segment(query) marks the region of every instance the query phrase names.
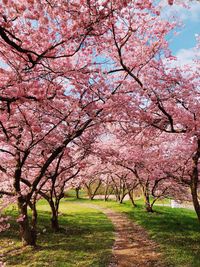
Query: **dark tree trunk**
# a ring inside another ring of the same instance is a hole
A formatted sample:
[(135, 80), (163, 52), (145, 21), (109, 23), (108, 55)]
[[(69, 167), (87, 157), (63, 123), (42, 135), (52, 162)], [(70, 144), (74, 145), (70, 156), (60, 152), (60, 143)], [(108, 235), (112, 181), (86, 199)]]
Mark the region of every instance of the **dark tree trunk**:
[(52, 215), (51, 220), (51, 224), (52, 230), (56, 232), (59, 231), (59, 227), (58, 216), (56, 215)]
[(197, 142), (197, 150), (194, 156), (193, 157), (193, 161), (194, 165), (193, 170), (191, 177), (190, 185), (192, 197), (194, 208), (198, 218), (198, 219), (200, 223), (200, 206), (198, 198), (198, 177), (199, 175), (198, 170), (198, 166), (200, 155), (200, 139), (198, 139)]
[(52, 199), (50, 202), (49, 200), (49, 202), (51, 209), (52, 214), (51, 219), (51, 226), (53, 231), (55, 232), (59, 231), (59, 227), (58, 216), (58, 210), (55, 205)]
[(120, 202), (120, 195), (118, 193), (116, 196), (116, 201), (119, 202)]
[(149, 180), (147, 180), (145, 186), (142, 186), (143, 195), (144, 195), (145, 208), (147, 212), (153, 212), (152, 206), (150, 202), (150, 198), (149, 187)]
[(104, 196), (104, 201), (107, 201), (109, 196), (108, 193), (109, 186), (107, 185), (106, 184)]
[(88, 195), (90, 200), (93, 200), (94, 197), (90, 191), (88, 191)]
[(91, 193), (90, 196), (90, 200), (93, 200), (95, 196), (95, 194)]
[(191, 187), (190, 185), (192, 197), (193, 203), (194, 208), (198, 218), (198, 219), (200, 223), (200, 206), (198, 198), (198, 176), (196, 177), (193, 172), (193, 177), (191, 179)]
[(153, 212), (152, 205), (150, 203), (150, 199), (148, 194), (145, 194), (145, 208), (147, 212)]
[(24, 246), (28, 245), (32, 246), (36, 246), (36, 235), (32, 230), (29, 223), (29, 220), (27, 212), (27, 204), (23, 197), (19, 197), (18, 200), (18, 206), (20, 213), (20, 217), (21, 217), (19, 221), (20, 230), (20, 234), (22, 239), (22, 242)]
[(91, 190), (90, 185), (85, 184), (85, 186), (87, 190), (87, 194), (90, 200), (94, 199), (92, 198), (92, 194)]
[(80, 188), (78, 186), (76, 189), (75, 187), (76, 197), (78, 199), (80, 199), (79, 192)]
[(108, 201), (109, 197), (109, 195), (104, 195), (104, 201)]
[(100, 187), (102, 183), (100, 179), (95, 189), (94, 190), (93, 194), (92, 192), (91, 200), (93, 200), (97, 193), (99, 188), (100, 188)]
[(32, 215), (31, 230), (33, 236), (34, 236), (36, 242), (37, 238), (37, 220), (38, 216), (36, 206), (36, 201), (34, 201), (31, 206), (32, 211)]
[(130, 197), (131, 202), (133, 207), (134, 207), (138, 206), (136, 205), (134, 200), (133, 197)]
[(148, 204), (147, 203), (145, 207), (147, 212), (154, 212), (152, 206)]
[(127, 194), (124, 194), (120, 196), (120, 198), (119, 203), (122, 204), (124, 199), (126, 195)]
[(134, 208), (135, 206), (136, 208), (136, 205), (133, 198), (133, 192), (132, 191), (128, 191), (129, 197)]

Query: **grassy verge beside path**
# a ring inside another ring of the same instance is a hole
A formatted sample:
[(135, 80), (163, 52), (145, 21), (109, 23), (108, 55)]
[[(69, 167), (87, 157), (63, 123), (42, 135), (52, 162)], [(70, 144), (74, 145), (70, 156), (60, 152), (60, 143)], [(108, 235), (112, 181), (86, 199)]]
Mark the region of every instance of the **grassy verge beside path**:
[(138, 207), (133, 209), (129, 201), (128, 201), (123, 204), (119, 204), (113, 201), (106, 202), (98, 200), (94, 203), (102, 206), (112, 208), (113, 210), (125, 213), (129, 218), (140, 225), (148, 231), (150, 237), (160, 245), (161, 251), (165, 258), (166, 266), (181, 267), (200, 267), (200, 226), (197, 220), (196, 215), (194, 211), (185, 209), (156, 206), (154, 207), (155, 213), (146, 213), (140, 201), (137, 201)]
[(29, 247), (22, 248), (18, 235), (18, 226), (15, 220), (17, 214), (16, 210), (9, 210), (7, 213), (14, 217), (13, 218), (10, 230), (0, 234), (0, 254), (6, 262), (6, 266), (15, 266), (19, 267), (26, 266), (33, 267), (37, 266), (66, 267), (85, 267), (89, 266), (96, 267), (103, 267), (107, 266), (110, 260), (112, 244), (113, 244), (113, 228), (111, 223), (104, 214), (97, 210), (81, 205), (77, 202), (70, 201), (62, 200), (60, 211), (62, 214), (59, 219), (62, 230), (60, 233), (52, 233), (50, 226), (50, 211), (48, 205), (45, 201), (40, 201), (38, 205), (39, 218), (38, 231), (39, 231), (38, 242), (39, 247), (36, 250)]
[[(185, 209), (173, 209), (169, 207), (154, 206), (156, 213), (146, 213), (143, 208), (141, 201), (137, 201), (137, 208), (133, 208), (128, 200), (123, 204), (119, 204), (114, 201), (105, 202), (101, 200), (93, 200), (92, 202), (88, 200), (77, 200), (70, 198), (62, 201), (60, 210), (62, 214), (59, 219), (63, 230), (59, 233), (52, 233), (50, 227), (50, 211), (48, 205), (45, 201), (40, 201), (38, 205), (39, 215), (39, 224), (38, 229), (40, 233), (38, 237), (38, 242), (39, 248), (34, 250), (28, 247), (21, 249), (21, 243), (18, 237), (18, 226), (14, 219), (10, 230), (1, 234), (0, 239), (0, 255), (3, 254), (8, 266), (34, 266), (83, 267), (103, 267), (108, 266), (110, 258), (113, 241), (113, 228), (110, 221), (98, 210), (90, 208), (85, 205), (81, 205), (82, 203), (100, 205), (101, 207), (110, 208), (116, 211), (126, 214), (129, 218), (143, 227), (148, 232), (150, 237), (159, 244), (162, 254), (165, 258), (166, 267), (200, 267), (200, 226), (196, 218), (194, 211)], [(9, 215), (16, 217), (16, 211), (8, 210)]]

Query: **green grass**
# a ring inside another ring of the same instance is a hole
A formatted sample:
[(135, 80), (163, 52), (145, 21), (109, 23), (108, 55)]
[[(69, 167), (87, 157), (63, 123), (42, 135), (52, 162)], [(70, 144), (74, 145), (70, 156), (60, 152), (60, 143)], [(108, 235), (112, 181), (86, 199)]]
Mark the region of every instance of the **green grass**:
[(111, 208), (117, 211), (125, 213), (132, 220), (140, 225), (148, 231), (150, 237), (158, 243), (165, 259), (166, 266), (181, 267), (200, 267), (200, 224), (198, 223), (196, 215), (194, 211), (185, 209), (173, 209), (169, 207), (154, 207), (155, 212), (150, 214), (144, 211), (144, 209), (141, 200), (137, 201), (138, 207), (133, 209), (129, 201), (128, 201), (123, 204), (119, 204), (113, 201), (109, 201), (106, 203), (102, 201), (98, 200), (98, 201), (93, 202), (102, 206)]
[[(15, 220), (18, 212), (14, 209), (10, 209), (6, 212), (12, 216), (11, 228), (8, 231), (1, 233), (0, 240), (0, 255), (4, 255), (3, 261), (6, 261), (6, 266), (29, 266), (74, 267), (72, 266), (83, 267), (91, 266), (102, 267), (107, 266), (110, 259), (113, 240), (113, 228), (111, 223), (102, 212), (86, 207), (77, 202), (65, 200), (62, 200), (60, 207), (60, 211), (62, 214), (59, 219), (62, 231), (58, 233), (53, 233), (50, 228), (50, 210), (48, 204), (44, 201), (40, 201), (38, 205), (39, 216), (38, 227), (39, 234), (38, 239), (38, 246), (37, 250), (30, 247), (21, 248), (21, 242), (18, 236), (18, 226)], [(42, 232), (46, 229), (45, 233)]]
[[(88, 208), (82, 204), (92, 202), (83, 199), (78, 201), (76, 199), (70, 198), (62, 201), (60, 210), (62, 214), (59, 218), (63, 231), (57, 234), (51, 232), (49, 225), (50, 213), (48, 205), (44, 200), (40, 201), (38, 206), (39, 212), (39, 230), (38, 243), (40, 247), (34, 250), (29, 247), (25, 248), (21, 248), (21, 243), (18, 237), (18, 228), (16, 223), (13, 218), (12, 226), (8, 232), (1, 233), (0, 244), (0, 254), (4, 253), (7, 266), (48, 266), (69, 267), (73, 266), (82, 267), (100, 267), (107, 266), (110, 258), (113, 241), (113, 228), (109, 220), (100, 212), (94, 209)], [(168, 207), (154, 206), (155, 213), (146, 213), (142, 205), (142, 200), (137, 200), (138, 208), (133, 208), (128, 200), (123, 204), (119, 204), (114, 201), (105, 202), (100, 200), (93, 200), (92, 203), (98, 205), (111, 208), (119, 212), (125, 213), (129, 218), (143, 227), (148, 231), (150, 237), (160, 245), (160, 249), (163, 254), (165, 261), (167, 267), (200, 267), (200, 226), (198, 222), (194, 211), (183, 209), (172, 209)], [(11, 209), (6, 212), (16, 217), (16, 211)], [(168, 200), (164, 200), (164, 204), (167, 204)], [(46, 233), (43, 233), (43, 229), (47, 229)]]

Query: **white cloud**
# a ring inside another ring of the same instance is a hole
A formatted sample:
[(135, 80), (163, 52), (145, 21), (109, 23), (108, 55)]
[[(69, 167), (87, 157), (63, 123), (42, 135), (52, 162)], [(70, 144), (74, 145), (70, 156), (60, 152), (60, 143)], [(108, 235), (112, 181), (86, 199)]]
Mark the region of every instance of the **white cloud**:
[(193, 61), (197, 55), (199, 58), (200, 54), (200, 51), (195, 50), (197, 49), (191, 48), (189, 49), (181, 49), (176, 53), (177, 61), (178, 65), (182, 66), (188, 64), (193, 64)]
[(183, 12), (185, 17), (184, 19), (186, 20), (190, 20), (196, 22), (200, 22), (200, 3), (196, 1), (196, 3), (193, 3), (191, 4), (189, 9), (187, 10), (186, 8), (185, 11)]
[(184, 67), (185, 65), (189, 65), (191, 69), (196, 69), (197, 63), (193, 60), (199, 58), (200, 60), (200, 51), (194, 48), (184, 49), (185, 48), (178, 50), (179, 51), (175, 54), (176, 60), (173, 61), (169, 60), (164, 60), (164, 61), (167, 66), (176, 67)]
[[(170, 18), (175, 17), (179, 20), (183, 21), (183, 22), (187, 20), (188, 22), (188, 20), (192, 22), (200, 22), (200, 2), (196, 1), (189, 1), (188, 3), (184, 2), (187, 4), (188, 4), (188, 8), (185, 8), (183, 5), (179, 4), (178, 5), (178, 0), (177, 0), (173, 6), (166, 5), (166, 4), (165, 0), (161, 5), (163, 8), (161, 14), (163, 18), (172, 19)], [(176, 3), (177, 1), (177, 5)]]

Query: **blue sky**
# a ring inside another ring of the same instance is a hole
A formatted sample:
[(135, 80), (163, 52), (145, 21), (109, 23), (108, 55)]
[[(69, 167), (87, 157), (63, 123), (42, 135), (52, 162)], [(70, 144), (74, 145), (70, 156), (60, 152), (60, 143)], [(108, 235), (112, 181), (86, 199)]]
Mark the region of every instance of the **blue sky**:
[(189, 18), (186, 22), (185, 20), (185, 25), (183, 29), (181, 31), (179, 35), (174, 37), (172, 42), (171, 42), (170, 46), (174, 54), (175, 54), (181, 49), (189, 49), (195, 47), (196, 43), (195, 36), (195, 34), (200, 34), (200, 22), (192, 21)]
[(177, 36), (171, 35), (169, 39), (170, 39), (170, 47), (173, 53), (177, 58), (180, 62), (181, 65), (185, 63), (187, 63), (191, 62), (191, 61), (194, 56), (195, 52), (194, 48), (196, 44), (195, 34), (199, 34), (200, 36), (200, 2), (196, 1), (193, 1), (190, 5), (190, 9), (187, 9), (178, 5), (168, 6), (170, 5), (164, 5), (163, 9), (162, 16), (166, 17), (171, 20), (174, 15), (178, 20), (182, 21), (183, 25), (180, 29), (178, 29), (179, 33)]

